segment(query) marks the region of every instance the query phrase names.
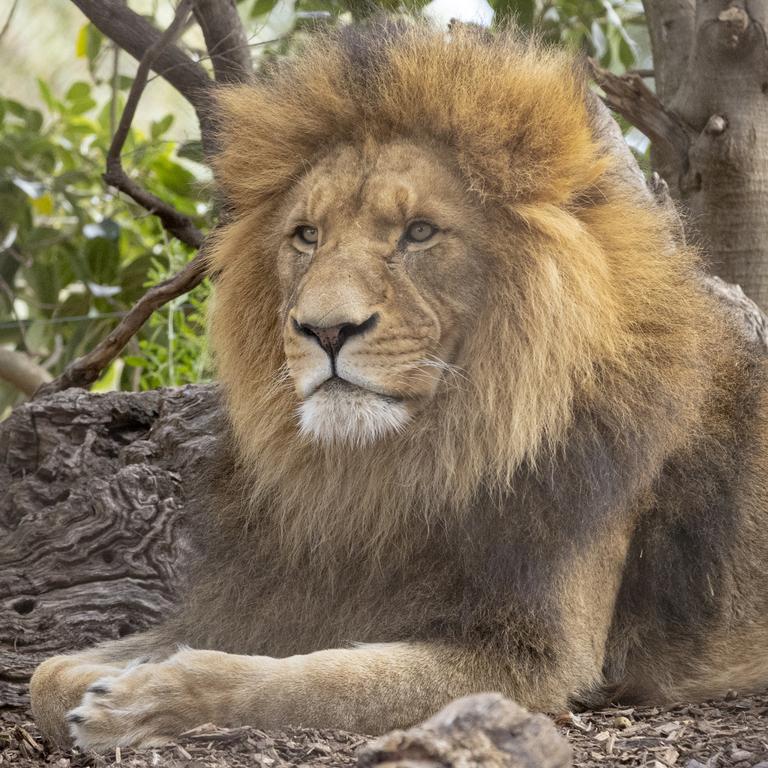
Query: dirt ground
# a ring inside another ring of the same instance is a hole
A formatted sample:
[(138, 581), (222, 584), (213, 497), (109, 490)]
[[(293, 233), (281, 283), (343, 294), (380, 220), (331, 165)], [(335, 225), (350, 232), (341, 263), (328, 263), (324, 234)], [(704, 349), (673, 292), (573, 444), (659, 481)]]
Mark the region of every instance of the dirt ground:
[[(750, 697), (730, 696), (727, 700), (680, 706), (663, 710), (656, 708), (615, 708), (577, 714), (565, 713), (555, 720), (573, 747), (575, 767), (594, 768), (598, 766), (709, 768), (768, 768), (768, 698), (767, 694)], [(168, 747), (141, 751), (123, 749), (100, 755), (48, 749), (27, 714), (11, 710), (0, 714), (0, 765), (18, 768), (102, 768), (119, 764), (136, 768), (160, 766), (206, 768), (289, 768), (316, 766), (343, 767), (356, 765), (356, 752), (368, 739), (364, 736), (336, 731), (301, 729), (267, 733), (254, 728), (226, 729), (202, 726)]]

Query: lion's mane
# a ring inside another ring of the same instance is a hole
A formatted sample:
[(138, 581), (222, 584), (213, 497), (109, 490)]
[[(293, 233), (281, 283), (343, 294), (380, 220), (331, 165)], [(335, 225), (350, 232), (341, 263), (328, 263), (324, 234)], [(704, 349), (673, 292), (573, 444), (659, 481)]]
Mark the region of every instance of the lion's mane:
[[(595, 445), (608, 434), (627, 443), (637, 462), (627, 473), (651, 471), (665, 454), (694, 436), (701, 400), (701, 363), (707, 323), (706, 300), (696, 287), (694, 254), (674, 240), (666, 213), (623, 183), (616, 162), (600, 141), (587, 102), (586, 78), (570, 56), (508, 33), (492, 37), (462, 30), (451, 35), (416, 24), (397, 28), (379, 25), (312, 36), (303, 50), (246, 85), (227, 88), (218, 95), (221, 150), (214, 167), (233, 217), (211, 244), (211, 267), (219, 274), (211, 322), (214, 353), (227, 401), (243, 483), (247, 486), (246, 517), (253, 522), (268, 507), (273, 550), (290, 560), (311, 551), (328, 563), (342, 550), (373, 558), (407, 551), (416, 526), (440, 526), (465, 514), (479, 497), (494, 499), (513, 492), (520, 467), (550, 472), (569, 444)], [(319, 446), (298, 435), (295, 395), (286, 378), (279, 317), (281, 301), (275, 266), (280, 202), (302, 174), (329, 150), (342, 143), (384, 142), (401, 137), (448, 149), (467, 185), (486, 215), (495, 268), (485, 310), (463, 351), (461, 376), (447, 377), (439, 394), (405, 433), (367, 447)], [(586, 463), (575, 484), (600, 483), (600, 465)]]

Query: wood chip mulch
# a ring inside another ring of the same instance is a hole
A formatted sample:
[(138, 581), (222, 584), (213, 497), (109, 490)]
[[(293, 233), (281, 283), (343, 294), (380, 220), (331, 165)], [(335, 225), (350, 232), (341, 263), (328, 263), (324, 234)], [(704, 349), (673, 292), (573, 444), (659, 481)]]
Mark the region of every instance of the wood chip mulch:
[[(767, 694), (743, 698), (733, 694), (725, 700), (670, 708), (613, 708), (576, 714), (565, 713), (555, 719), (561, 731), (573, 745), (575, 768), (595, 768), (607, 766), (656, 768), (768, 768), (768, 698)], [(122, 764), (128, 768), (246, 768), (307, 768), (311, 766), (341, 768), (356, 765), (356, 751), (367, 741), (367, 737), (344, 732), (297, 729), (269, 733), (253, 728), (224, 728), (201, 726), (167, 747), (136, 751), (131, 749), (113, 750), (103, 755), (49, 749), (26, 713), (10, 710), (0, 713), (0, 766), (19, 768), (104, 768)]]

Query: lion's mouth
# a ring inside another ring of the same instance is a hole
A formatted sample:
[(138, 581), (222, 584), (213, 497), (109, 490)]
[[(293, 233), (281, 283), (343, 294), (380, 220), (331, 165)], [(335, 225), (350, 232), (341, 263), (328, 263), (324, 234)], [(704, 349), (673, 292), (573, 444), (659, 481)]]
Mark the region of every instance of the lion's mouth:
[(317, 387), (298, 407), (298, 413), (301, 433), (318, 441), (326, 443), (343, 443), (361, 445), (374, 442), (389, 434), (402, 431), (411, 418), (410, 408), (403, 398), (377, 392), (337, 376), (332, 376)]
[(323, 392), (332, 396), (337, 395), (341, 396), (352, 395), (371, 394), (392, 402), (402, 402), (404, 398), (394, 394), (359, 385), (339, 376), (335, 374), (319, 385), (312, 393), (313, 395), (319, 392)]

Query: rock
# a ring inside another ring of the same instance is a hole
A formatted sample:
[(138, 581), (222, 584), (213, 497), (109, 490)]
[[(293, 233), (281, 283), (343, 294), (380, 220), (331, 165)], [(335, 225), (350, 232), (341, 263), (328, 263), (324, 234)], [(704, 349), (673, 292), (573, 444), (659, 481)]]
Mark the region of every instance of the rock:
[(542, 714), (533, 714), (499, 694), (482, 694), (467, 697), (454, 701), (424, 723), (405, 731), (394, 731), (370, 743), (359, 752), (358, 763), (361, 768), (443, 768), (447, 766), (482, 766), (486, 768), (565, 768), (572, 765), (571, 747), (559, 733), (550, 719)]

